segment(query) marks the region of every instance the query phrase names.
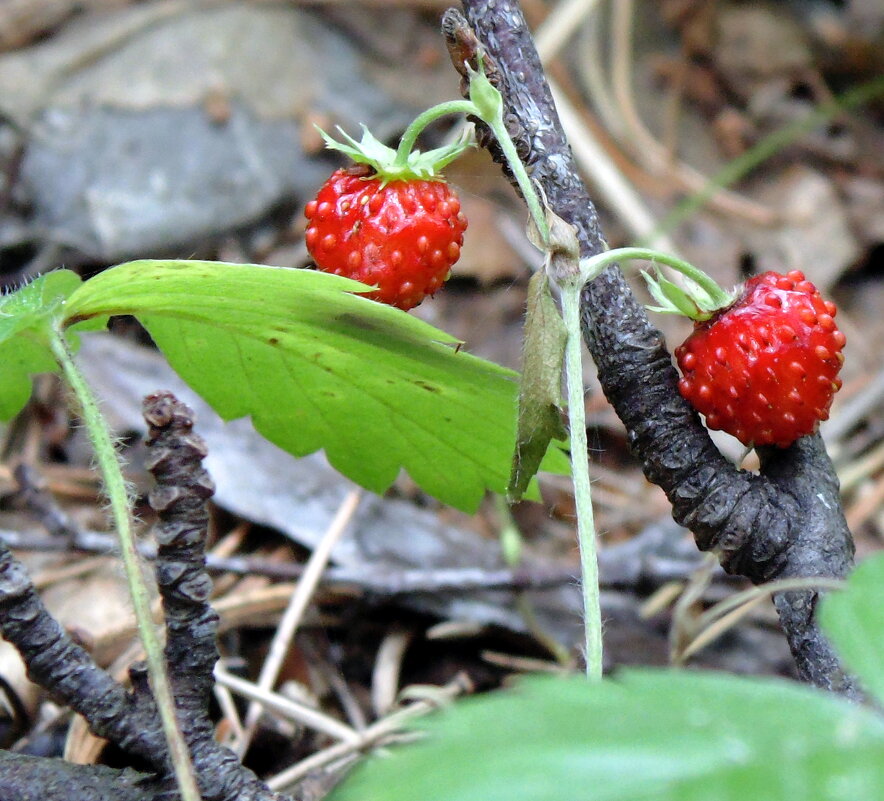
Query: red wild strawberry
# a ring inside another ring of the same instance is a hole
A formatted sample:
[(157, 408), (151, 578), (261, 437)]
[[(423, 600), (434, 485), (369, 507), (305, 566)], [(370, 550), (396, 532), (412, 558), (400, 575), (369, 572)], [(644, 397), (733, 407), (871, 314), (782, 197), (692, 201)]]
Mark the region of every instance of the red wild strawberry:
[(347, 153), (359, 165), (335, 171), (305, 208), (308, 224), (305, 236), (307, 248), (320, 270), (348, 277), (378, 288), (366, 297), (406, 310), (411, 309), (436, 292), (449, 275), (451, 267), (459, 258), (467, 222), (455, 192), (437, 176), (437, 170), (461, 153), (466, 145), (463, 141), (422, 154), (418, 150), (402, 156), (377, 140), (366, 129), (359, 143), (347, 136), (348, 144), (337, 143), (323, 133), (329, 146)]
[(393, 181), (384, 186), (381, 180), (364, 169), (338, 169), (324, 184), (314, 200), (307, 204), (305, 212), (310, 222), (306, 231), (306, 244), (319, 269), (355, 279), (379, 288), (367, 297), (407, 310), (416, 306), (428, 295), (432, 296), (447, 278), (451, 267), (459, 258), (467, 223), (457, 197), (446, 183), (418, 179)]
[(783, 276), (770, 271), (747, 281), (741, 295), (729, 305), (704, 316), (709, 318), (695, 322), (694, 331), (675, 352), (683, 376), (678, 385), (682, 395), (706, 418), (707, 427), (728, 432), (747, 445), (776, 445), (784, 448), (800, 437), (812, 433), (820, 420), (827, 420), (833, 396), (842, 384), (837, 375), (843, 362), (844, 335), (835, 327), (835, 304), (823, 300), (815, 286), (798, 270)]

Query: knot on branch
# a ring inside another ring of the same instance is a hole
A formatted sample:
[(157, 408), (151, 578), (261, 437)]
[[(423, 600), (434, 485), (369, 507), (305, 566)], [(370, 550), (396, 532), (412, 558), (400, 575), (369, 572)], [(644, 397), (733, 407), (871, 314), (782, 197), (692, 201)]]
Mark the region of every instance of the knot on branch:
[(149, 495), (149, 502), (161, 521), (154, 532), (160, 551), (157, 573), (171, 581), (173, 576), (183, 577), (189, 563), (203, 572), (203, 554), (208, 516), (205, 503), (214, 493), (214, 484), (201, 463), (208, 451), (204, 440), (193, 432), (194, 413), (170, 393), (162, 392), (148, 396), (144, 402), (144, 417), (149, 426), (146, 442), (150, 450), (145, 464), (157, 482)]
[(160, 392), (145, 397), (144, 416), (149, 428), (146, 440), (149, 450), (147, 465), (157, 484), (148, 498), (159, 519), (154, 533), (157, 543), (156, 578), (163, 600), (168, 630), (166, 653), (172, 680), (179, 698), (193, 696), (197, 705), (206, 703), (211, 689), (213, 667), (218, 655), (215, 640), (218, 616), (208, 603), (212, 590), (212, 582), (205, 570), (204, 552), (208, 525), (207, 498), (213, 494), (213, 482), (201, 464), (208, 450), (203, 439), (193, 432), (194, 412), (169, 392)]
[(33, 586), (25, 568), (12, 554), (8, 549), (4, 548), (0, 554), (0, 605), (5, 605), (8, 601), (17, 599), (33, 590)]
[[(461, 76), (460, 91), (464, 99), (469, 97), (469, 73), (466, 66), (475, 71), (479, 71), (479, 58), (481, 57), (483, 70), (489, 81), (503, 96), (506, 110), (507, 77), (498, 67), (494, 59), (481, 44), (464, 17), (458, 10), (450, 8), (442, 15), (441, 28), (453, 66)], [(518, 115), (504, 110), (503, 122), (520, 158), (526, 165), (530, 175), (532, 158), (536, 156), (529, 134)], [(470, 115), (469, 120), (475, 124), (477, 143), (491, 154), (493, 159), (500, 165), (509, 180), (515, 180), (506, 158), (490, 128), (482, 120)]]

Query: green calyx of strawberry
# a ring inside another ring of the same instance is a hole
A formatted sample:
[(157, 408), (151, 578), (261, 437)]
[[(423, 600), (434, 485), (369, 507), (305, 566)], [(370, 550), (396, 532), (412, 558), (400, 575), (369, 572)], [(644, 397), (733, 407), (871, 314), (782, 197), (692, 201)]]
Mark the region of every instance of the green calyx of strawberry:
[[(419, 132), (432, 120), (425, 119), (430, 112), (436, 111), (441, 107), (435, 107), (422, 115), (407, 129), (397, 150), (392, 149), (381, 142), (362, 124), (362, 139), (358, 141), (347, 135), (339, 126), (338, 130), (345, 141), (336, 140), (321, 129), (317, 128), (328, 148), (344, 153), (355, 162), (370, 166), (384, 185), (392, 181), (416, 179), (442, 181), (441, 170), (473, 145), (471, 132), (466, 131), (452, 143), (424, 152), (412, 148)], [(420, 120), (421, 124), (415, 131), (415, 126)]]
[(688, 276), (693, 284), (689, 287), (683, 288), (665, 278), (659, 268), (655, 267), (654, 276), (643, 270), (642, 275), (652, 296), (658, 305), (646, 307), (653, 312), (683, 315), (695, 321), (708, 320), (716, 312), (731, 305), (736, 297), (722, 289), (710, 278), (704, 274), (705, 279), (702, 284), (697, 282), (694, 276)]
[[(735, 295), (724, 290), (707, 274), (685, 261), (674, 256), (650, 249), (629, 247), (606, 251), (580, 261), (581, 278), (585, 281), (590, 281), (597, 277), (610, 265), (631, 260), (647, 260), (655, 263), (655, 276), (642, 272), (651, 294), (659, 306), (648, 306), (649, 310), (664, 313), (684, 315), (695, 321), (707, 320), (720, 310), (733, 304), (736, 299)], [(658, 264), (664, 264), (690, 279), (692, 286), (683, 288), (666, 279), (659, 270)]]

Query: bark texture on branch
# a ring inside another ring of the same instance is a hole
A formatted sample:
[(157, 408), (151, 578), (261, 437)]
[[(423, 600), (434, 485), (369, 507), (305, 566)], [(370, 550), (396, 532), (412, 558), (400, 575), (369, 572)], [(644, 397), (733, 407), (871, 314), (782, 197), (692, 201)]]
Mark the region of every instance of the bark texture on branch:
[(144, 417), (150, 428), (145, 441), (151, 451), (146, 464), (157, 483), (148, 497), (160, 520), (154, 534), (158, 547), (155, 568), (158, 586), (163, 602), (167, 639), (165, 649), (166, 661), (184, 737), (190, 750), (203, 801), (284, 801), (282, 797), (270, 791), (251, 771), (242, 766), (234, 753), (216, 742), (208, 708), (214, 683), (213, 670), (218, 657), (216, 642), (218, 616), (208, 602), (212, 589), (212, 582), (206, 571), (205, 550), (208, 520), (206, 502), (214, 493), (214, 484), (201, 463), (208, 453), (204, 440), (193, 431), (194, 412), (169, 392), (157, 392), (144, 400)]
[[(674, 519), (693, 531), (699, 548), (716, 552), (726, 570), (760, 583), (777, 578), (804, 576), (845, 577), (852, 567), (853, 542), (843, 514), (834, 470), (819, 435), (805, 437), (788, 449), (762, 449), (760, 474), (738, 470), (719, 453), (697, 415), (677, 391), (677, 374), (660, 332), (651, 323), (616, 267), (585, 286), (582, 297), (583, 336), (598, 368), (603, 391), (627, 429), (628, 440), (649, 479), (663, 488), (672, 504)], [(553, 211), (576, 227), (584, 258), (606, 250), (595, 208), (580, 178), (557, 115), (531, 35), (516, 0), (463, 0), (466, 22), (456, 10), (447, 12), (442, 24), (456, 66), (464, 76), (460, 59), (469, 52), (470, 29), (492, 62), (496, 83), (504, 96), (505, 120), (531, 177), (540, 184)], [(801, 678), (820, 687), (852, 695), (857, 693), (851, 678), (845, 675), (813, 615), (819, 595), (813, 591), (779, 594), (774, 601)], [(499, 162), (501, 156), (492, 145), (490, 151)]]
[[(202, 801), (293, 801), (271, 791), (227, 749), (217, 743), (208, 711), (216, 659), (217, 616), (208, 602), (213, 584), (206, 572), (204, 552), (208, 519), (205, 503), (215, 489), (201, 462), (207, 453), (204, 441), (193, 432), (193, 412), (169, 393), (156, 393), (145, 400), (145, 417), (148, 423), (149, 468), (157, 480), (149, 498), (160, 519), (155, 534), (158, 543), (155, 570), (164, 607), (167, 636), (165, 654), (180, 727), (191, 754)], [(107, 739), (145, 765), (145, 773), (69, 763), (0, 751), (0, 800), (7, 801), (174, 801), (179, 798), (164, 736), (144, 664), (130, 668), (131, 690), (126, 689), (95, 663), (90, 655), (74, 641), (45, 608), (24, 568), (4, 542), (0, 541), (0, 633), (19, 650), (31, 679), (55, 698), (84, 717), (93, 733)]]

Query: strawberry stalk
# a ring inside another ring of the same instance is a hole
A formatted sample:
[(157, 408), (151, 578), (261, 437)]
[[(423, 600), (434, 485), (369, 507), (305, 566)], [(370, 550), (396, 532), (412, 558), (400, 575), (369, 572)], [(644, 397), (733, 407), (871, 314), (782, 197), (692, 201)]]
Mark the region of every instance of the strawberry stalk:
[(651, 293), (660, 305), (649, 309), (662, 313), (682, 314), (696, 321), (709, 319), (716, 311), (732, 304), (736, 296), (722, 289), (710, 276), (687, 262), (669, 254), (646, 248), (627, 247), (607, 251), (580, 261), (581, 272), (585, 281), (593, 280), (612, 264), (633, 260), (645, 260), (670, 267), (691, 280), (697, 287), (691, 292), (681, 289), (661, 276), (658, 269), (656, 278), (642, 272)]
[(579, 310), (579, 286), (562, 288), (561, 296), (562, 316), (568, 335), (565, 352), (565, 367), (568, 415), (571, 450), (572, 478), (574, 488), (581, 570), (581, 582), (584, 606), (584, 629), (587, 677), (593, 680), (601, 680), (603, 673), (603, 650), (598, 561), (588, 462), (585, 409), (585, 393), (583, 378)]
[(423, 112), (407, 128), (400, 141), (394, 162), (397, 167), (404, 168), (419, 136), (426, 127), (439, 118), (451, 114), (462, 114), (479, 118), (489, 127), (497, 140), (523, 196), (533, 221), (539, 232), (544, 243), (549, 242), (549, 230), (541, 202), (503, 122), (503, 98), (485, 75), (481, 55), (478, 60), (478, 71), (466, 65), (470, 77), (469, 100), (444, 102)]
[(467, 115), (475, 113), (475, 107), (470, 101), (461, 100), (444, 102), (428, 109), (415, 118), (406, 129), (400, 140), (393, 163), (395, 167), (404, 169), (408, 163), (409, 156), (414, 149), (417, 139), (426, 127), (441, 117), (453, 114), (462, 114)]
[(562, 314), (567, 337), (565, 344), (564, 363), (567, 392), (568, 425), (571, 442), (570, 453), (577, 523), (577, 534), (581, 566), (581, 586), (584, 610), (584, 642), (587, 678), (596, 682), (603, 677), (603, 646), (597, 549), (588, 462), (579, 312), (579, 293), (585, 281), (579, 255), (579, 248), (573, 228), (563, 221), (552, 216), (552, 225), (503, 122), (503, 98), (484, 73), (481, 56), (478, 58), (478, 72), (466, 65), (470, 78), (470, 99), (476, 110), (472, 113), (488, 125), (497, 140), (526, 203), (537, 235), (536, 244), (547, 253), (547, 274), (560, 289)]
[[(571, 472), (574, 491), (584, 613), (584, 641), (587, 678), (594, 681), (601, 680), (603, 673), (603, 645), (598, 562), (589, 470), (581, 344), (581, 330), (579, 318), (580, 292), (585, 282), (580, 268), (579, 245), (574, 227), (547, 211), (549, 236), (543, 248), (546, 252), (546, 275), (559, 289), (561, 312), (565, 334), (563, 349), (551, 351), (548, 357), (563, 360), (567, 397), (568, 428), (570, 435)], [(538, 323), (538, 318), (529, 316), (526, 326), (529, 330)], [(522, 381), (530, 382), (532, 377), (527, 366)], [(542, 245), (539, 236), (531, 238), (535, 244)]]
[(473, 114), (481, 119), (492, 131), (504, 155), (526, 203), (533, 222), (545, 247), (550, 241), (550, 232), (543, 206), (511, 139), (503, 121), (503, 100), (500, 93), (485, 75), (481, 55), (478, 60), (478, 71), (472, 70), (469, 64), (465, 65), (470, 77), (470, 100), (474, 108)]

